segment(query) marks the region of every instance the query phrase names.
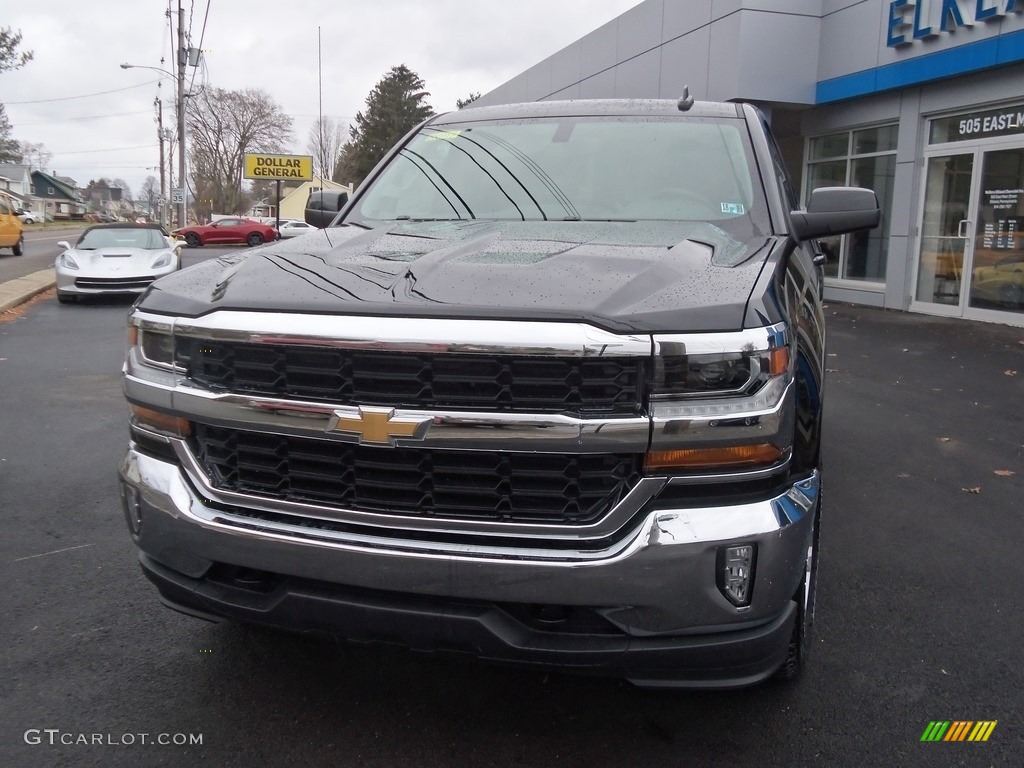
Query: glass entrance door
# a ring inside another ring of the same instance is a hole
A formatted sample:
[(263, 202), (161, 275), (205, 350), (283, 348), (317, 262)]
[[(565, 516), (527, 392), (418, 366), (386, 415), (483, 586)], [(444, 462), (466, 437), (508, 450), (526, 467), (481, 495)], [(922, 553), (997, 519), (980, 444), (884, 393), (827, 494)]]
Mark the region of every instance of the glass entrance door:
[(1024, 147), (986, 151), (983, 156), (976, 218), (968, 295), (968, 305), (971, 310), (994, 310), (1024, 314), (1024, 200)]
[(933, 156), (926, 159), (925, 191), (915, 297), (916, 302), (931, 306), (925, 311), (933, 311), (943, 314), (961, 314), (963, 309), (965, 264), (969, 264), (971, 243), (974, 233), (971, 217), (971, 193), (975, 162), (975, 152)]

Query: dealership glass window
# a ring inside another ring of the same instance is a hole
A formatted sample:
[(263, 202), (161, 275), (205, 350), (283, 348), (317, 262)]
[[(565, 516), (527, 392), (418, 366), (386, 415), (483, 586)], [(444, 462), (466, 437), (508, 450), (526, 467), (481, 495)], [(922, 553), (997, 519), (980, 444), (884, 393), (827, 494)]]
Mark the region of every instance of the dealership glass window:
[(889, 217), (896, 163), (897, 125), (892, 125), (842, 132), (810, 138), (808, 145), (805, 184), (805, 199), (814, 188), (825, 186), (859, 186), (873, 189), (877, 194), (883, 214), (880, 226), (874, 230), (821, 240), (822, 250), (826, 257), (825, 277), (881, 283), (885, 280), (889, 232)]

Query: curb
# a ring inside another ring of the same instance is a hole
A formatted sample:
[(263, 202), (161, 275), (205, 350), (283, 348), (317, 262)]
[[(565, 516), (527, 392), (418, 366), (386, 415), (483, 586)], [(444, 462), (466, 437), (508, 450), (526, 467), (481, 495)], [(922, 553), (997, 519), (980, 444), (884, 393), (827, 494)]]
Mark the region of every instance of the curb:
[(53, 268), (33, 273), (22, 277), (16, 278), (0, 284), (0, 312), (9, 310), (27, 301), (36, 295), (55, 286), (56, 282)]

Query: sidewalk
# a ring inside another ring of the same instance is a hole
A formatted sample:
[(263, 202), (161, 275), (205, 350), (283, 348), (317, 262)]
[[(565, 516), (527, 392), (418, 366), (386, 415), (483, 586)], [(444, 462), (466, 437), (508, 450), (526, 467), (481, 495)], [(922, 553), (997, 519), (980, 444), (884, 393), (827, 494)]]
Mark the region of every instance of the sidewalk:
[(15, 279), (0, 283), (0, 312), (6, 311), (20, 305), (34, 296), (54, 286), (55, 282), (55, 274), (53, 269), (49, 268)]

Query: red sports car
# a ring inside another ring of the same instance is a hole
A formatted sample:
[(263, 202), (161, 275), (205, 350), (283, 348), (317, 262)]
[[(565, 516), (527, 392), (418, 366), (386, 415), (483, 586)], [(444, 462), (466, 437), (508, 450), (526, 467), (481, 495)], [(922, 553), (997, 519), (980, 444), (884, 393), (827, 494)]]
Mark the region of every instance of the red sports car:
[(189, 247), (196, 247), (209, 244), (224, 244), (243, 243), (254, 246), (277, 239), (278, 234), (275, 228), (252, 220), (241, 218), (224, 218), (210, 224), (185, 227), (172, 231), (174, 236), (184, 239)]

